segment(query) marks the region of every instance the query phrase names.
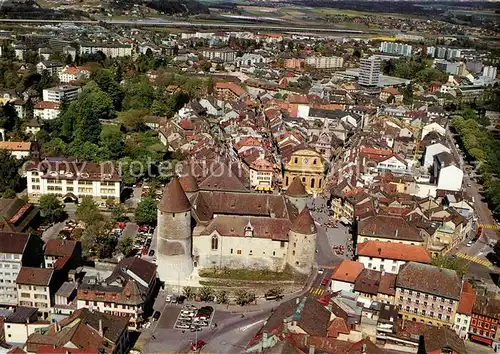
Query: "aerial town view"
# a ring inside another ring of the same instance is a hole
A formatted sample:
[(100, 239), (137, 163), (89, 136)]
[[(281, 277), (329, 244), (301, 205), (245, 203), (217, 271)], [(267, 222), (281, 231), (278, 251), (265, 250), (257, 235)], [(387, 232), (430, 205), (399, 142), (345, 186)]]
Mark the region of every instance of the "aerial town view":
[(0, 354), (133, 354), (166, 353), (259, 354), (500, 354), (500, 66), (500, 1), (391, 0), (1, 0), (0, 15)]

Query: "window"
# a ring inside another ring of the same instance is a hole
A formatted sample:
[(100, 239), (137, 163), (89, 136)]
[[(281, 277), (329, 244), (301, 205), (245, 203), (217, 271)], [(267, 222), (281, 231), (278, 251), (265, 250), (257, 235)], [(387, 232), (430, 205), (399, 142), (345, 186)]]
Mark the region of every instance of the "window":
[(417, 291), (416, 297), (419, 298), (420, 297), (420, 293), (418, 292)]
[(450, 321), (450, 316), (448, 315), (446, 315), (446, 321)]
[(285, 247), (285, 241), (280, 241), (280, 247), (283, 248)]
[(395, 272), (396, 270), (396, 266), (393, 265), (391, 269), (392, 272)]
[(242, 254), (242, 252), (240, 248), (238, 251), (237, 249), (237, 254), (240, 255)]
[(288, 186), (289, 184), (289, 180), (288, 176), (286, 176), (285, 181), (285, 186)]
[(294, 163), (297, 164), (298, 163), (298, 159), (296, 156), (294, 159)]
[(213, 236), (211, 240), (211, 249), (213, 250), (217, 250), (218, 248), (218, 238), (217, 236)]
[(426, 316), (424, 315), (426, 315), (426, 310), (424, 310), (426, 309), (422, 310), (422, 315)]
[(273, 256), (277, 255), (276, 254), (275, 250), (274, 252), (273, 250)]
[(489, 323), (485, 323), (484, 326), (485, 329), (489, 329)]
[(314, 159), (313, 161), (313, 165), (316, 165), (317, 163), (317, 159)]
[(314, 188), (315, 184), (315, 179), (313, 178), (311, 178), (310, 185), (311, 188)]
[(322, 186), (322, 179), (319, 179), (319, 183), (318, 188), (321, 188)]
[(232, 255), (233, 253), (233, 249), (231, 247), (230, 252)]
[(409, 312), (410, 311), (410, 307), (408, 306), (406, 306), (406, 312)]

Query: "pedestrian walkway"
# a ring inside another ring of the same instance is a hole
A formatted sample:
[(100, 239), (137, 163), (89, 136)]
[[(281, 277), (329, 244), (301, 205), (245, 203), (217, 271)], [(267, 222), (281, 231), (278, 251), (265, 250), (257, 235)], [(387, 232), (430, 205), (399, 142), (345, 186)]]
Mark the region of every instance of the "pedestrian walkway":
[(323, 295), (326, 291), (324, 288), (314, 287), (310, 289), (309, 293), (315, 295), (315, 296), (319, 296)]
[(457, 257), (465, 259), (471, 262), (473, 262), (482, 265), (486, 267), (491, 267), (492, 265), (492, 263), (486, 259), (483, 259), (458, 252), (456, 255)]

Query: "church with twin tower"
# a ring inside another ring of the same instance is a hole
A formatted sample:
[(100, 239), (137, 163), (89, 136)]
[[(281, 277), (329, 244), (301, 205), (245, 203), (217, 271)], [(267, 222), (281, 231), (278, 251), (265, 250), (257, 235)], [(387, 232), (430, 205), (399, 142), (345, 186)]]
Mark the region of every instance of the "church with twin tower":
[(227, 268), (266, 269), (274, 271), (282, 271), (288, 268), (299, 273), (309, 273), (312, 269), (315, 259), (317, 231), (314, 221), (306, 205), (309, 196), (299, 178), (295, 178), (284, 195), (255, 193), (210, 189), (201, 189), (193, 175), (173, 179), (166, 187), (158, 207), (157, 246), (157, 262), (160, 279), (166, 283), (182, 286), (195, 284), (199, 268)]

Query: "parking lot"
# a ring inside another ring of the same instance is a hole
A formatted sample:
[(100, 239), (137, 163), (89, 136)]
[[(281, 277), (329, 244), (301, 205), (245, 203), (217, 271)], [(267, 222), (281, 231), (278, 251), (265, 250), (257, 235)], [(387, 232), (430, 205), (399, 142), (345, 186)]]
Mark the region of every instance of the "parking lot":
[(212, 306), (208, 306), (198, 307), (194, 305), (189, 304), (182, 307), (178, 315), (173, 328), (181, 330), (189, 330), (192, 332), (200, 331), (207, 328), (211, 328), (213, 319), (215, 312)]

